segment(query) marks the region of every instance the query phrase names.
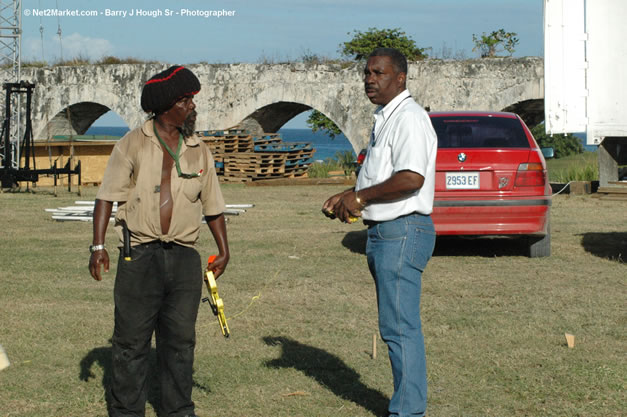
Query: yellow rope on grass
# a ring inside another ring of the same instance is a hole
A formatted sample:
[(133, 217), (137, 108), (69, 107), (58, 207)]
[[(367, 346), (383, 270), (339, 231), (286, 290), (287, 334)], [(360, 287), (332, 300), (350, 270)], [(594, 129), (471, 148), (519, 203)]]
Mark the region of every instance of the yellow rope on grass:
[(267, 287), (270, 283), (271, 282), (275, 280), (279, 274), (281, 270), (279, 269), (271, 279), (267, 280), (267, 281), (264, 286), (260, 289), (258, 294), (252, 297), (250, 303), (243, 310), (231, 317), (228, 317), (227, 320), (232, 320), (242, 315), (253, 305), (255, 301), (261, 298), (262, 293)]

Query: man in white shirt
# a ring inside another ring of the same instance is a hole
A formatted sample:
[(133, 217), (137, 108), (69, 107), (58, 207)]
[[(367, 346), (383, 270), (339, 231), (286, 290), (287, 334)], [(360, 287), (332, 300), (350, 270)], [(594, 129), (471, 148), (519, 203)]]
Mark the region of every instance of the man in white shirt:
[(382, 339), (386, 342), (393, 372), (394, 390), (388, 409), (390, 417), (423, 416), (426, 410), (427, 391), (426, 362), (420, 315), (421, 276), (432, 254), (435, 243), (435, 232), (430, 215), (433, 207), (437, 138), (426, 111), (414, 101), (406, 88), (407, 64), (405, 57), (398, 50), (390, 48), (377, 48), (370, 55), (364, 70), (365, 92), (372, 103), (379, 105), (374, 114), (375, 123), (367, 150), (367, 155), (354, 188), (333, 196), (324, 203), (322, 211), (333, 212), (341, 221), (350, 222), (353, 217), (361, 217), (368, 228), (368, 239), (366, 253), (370, 270), (375, 280), (379, 315), (379, 327)]

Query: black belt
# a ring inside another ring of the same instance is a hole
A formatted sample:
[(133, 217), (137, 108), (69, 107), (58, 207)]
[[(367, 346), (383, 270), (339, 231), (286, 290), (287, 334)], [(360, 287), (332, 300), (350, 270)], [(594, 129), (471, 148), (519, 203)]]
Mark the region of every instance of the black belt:
[(363, 220), (363, 224), (367, 226), (369, 228), (378, 224), (381, 223), (381, 222), (369, 220)]
[(140, 247), (150, 247), (159, 246), (165, 249), (169, 249), (179, 245), (176, 243), (171, 241), (169, 242), (159, 240), (155, 240), (150, 242), (144, 243), (137, 245)]
[(367, 226), (369, 228), (377, 225), (384, 222), (396, 220), (405, 217), (413, 215), (427, 216), (429, 216), (418, 212), (411, 212), (411, 213), (404, 215), (402, 215), (394, 219), (384, 221), (364, 220), (363, 219), (363, 224)]

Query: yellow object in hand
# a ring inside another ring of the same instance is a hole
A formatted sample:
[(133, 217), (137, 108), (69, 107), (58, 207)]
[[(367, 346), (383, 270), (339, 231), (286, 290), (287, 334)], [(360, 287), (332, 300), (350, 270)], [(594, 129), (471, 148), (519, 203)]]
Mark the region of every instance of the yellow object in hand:
[[(333, 210), (329, 210), (327, 211), (323, 210), (323, 213), (328, 217), (332, 219), (335, 219), (336, 217), (334, 214)], [(360, 219), (358, 217), (350, 216), (347, 222), (351, 224), (356, 222)]]
[[(206, 270), (204, 280), (209, 291), (209, 297), (202, 300), (204, 302), (209, 302), (211, 308), (215, 316), (217, 316), (223, 336), (228, 338), (230, 335), (229, 329), (224, 312), (224, 302), (219, 296), (216, 281), (213, 272), (210, 270)], [(211, 264), (217, 256), (213, 255), (209, 257), (208, 264)]]

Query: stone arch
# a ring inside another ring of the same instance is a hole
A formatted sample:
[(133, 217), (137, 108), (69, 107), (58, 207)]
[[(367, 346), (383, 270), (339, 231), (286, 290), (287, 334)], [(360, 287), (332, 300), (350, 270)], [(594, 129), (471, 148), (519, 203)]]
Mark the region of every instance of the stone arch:
[[(94, 84), (83, 84), (80, 89), (71, 84), (56, 84), (50, 80), (46, 88), (36, 88), (35, 92), (33, 112), (33, 131), (35, 140), (45, 139), (52, 135), (59, 134), (83, 134), (93, 122), (108, 111), (114, 111), (130, 127), (138, 125), (144, 115), (138, 105), (139, 99), (135, 97), (138, 93), (133, 89), (125, 92), (123, 86), (106, 83)], [(40, 81), (42, 87), (47, 84)]]
[[(295, 114), (309, 108), (317, 109), (336, 123), (356, 150), (361, 149), (367, 142), (372, 123), (373, 106), (364, 95), (362, 78), (357, 64), (347, 68), (337, 64), (315, 64), (292, 63), (271, 65), (253, 64), (197, 64), (192, 67), (204, 86), (196, 101), (199, 110), (198, 129), (223, 129), (234, 126), (248, 118), (267, 125), (263, 130), (274, 130)], [(534, 111), (527, 111), (528, 105), (540, 101), (544, 94), (543, 63), (540, 58), (500, 59), (452, 61), (428, 60), (411, 63), (407, 85), (419, 104), (430, 106), (432, 110), (461, 110), (465, 109), (488, 110), (504, 109), (518, 111), (531, 126), (543, 113), (538, 106)], [(132, 128), (140, 126), (146, 117), (139, 104), (143, 82), (153, 74), (164, 69), (167, 64), (122, 64), (120, 65), (37, 68), (24, 68), (23, 78), (38, 83), (33, 100), (33, 131), (36, 139), (46, 138), (46, 127), (50, 120), (69, 107), (83, 103), (97, 103), (117, 113)], [(66, 119), (65, 123), (77, 134), (91, 123), (84, 120), (85, 125), (74, 126)], [(272, 121), (269, 115), (277, 111), (281, 118)]]
[(107, 106), (93, 102), (79, 102), (66, 107), (53, 116), (44, 127), (43, 136), (66, 135), (80, 135), (84, 134), (94, 121), (110, 110)]
[(270, 133), (276, 133), (284, 124), (297, 115), (312, 108), (307, 105), (294, 102), (277, 102), (261, 107), (243, 119), (240, 125), (255, 134)]
[(38, 139), (50, 137), (57, 135), (81, 135), (85, 133), (94, 122), (106, 113), (110, 111), (114, 112), (128, 124), (123, 115), (108, 106), (96, 102), (88, 101), (82, 101), (70, 105), (60, 110), (51, 118), (47, 120), (40, 121), (39, 125), (39, 129), (35, 128), (33, 129), (36, 133), (35, 138)]
[(295, 101), (280, 101), (264, 105), (258, 108), (246, 116), (237, 124), (242, 127), (250, 131), (254, 134), (269, 133), (277, 132), (281, 127), (291, 119), (302, 112), (314, 109), (319, 111), (333, 121), (340, 129), (355, 149), (355, 145), (350, 139), (348, 132), (343, 128), (341, 120), (331, 111), (320, 109), (314, 104), (306, 104)]
[(518, 102), (503, 108), (501, 111), (517, 113), (525, 122), (529, 128), (531, 128), (542, 122), (545, 118), (544, 107), (544, 98), (539, 98), (537, 99), (531, 99)]

